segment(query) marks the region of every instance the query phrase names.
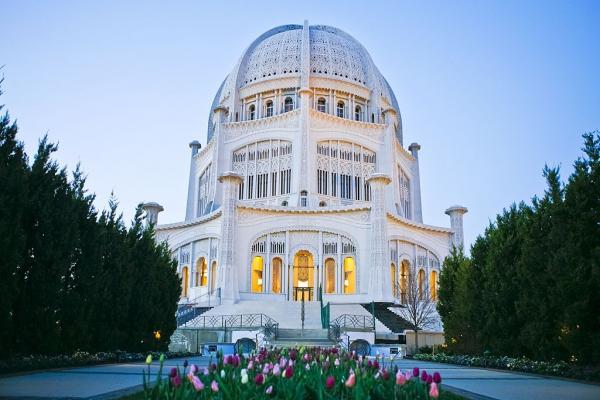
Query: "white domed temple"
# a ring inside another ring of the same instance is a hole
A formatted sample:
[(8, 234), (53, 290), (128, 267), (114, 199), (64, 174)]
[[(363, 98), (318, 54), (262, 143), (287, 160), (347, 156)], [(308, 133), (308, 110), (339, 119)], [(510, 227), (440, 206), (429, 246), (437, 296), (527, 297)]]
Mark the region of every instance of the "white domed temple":
[[(427, 284), (434, 299), (441, 263), (453, 246), (463, 245), (462, 218), (467, 208), (457, 206), (449, 207), (450, 228), (424, 224), (422, 218), (418, 153), (421, 147), (415, 142), (405, 147), (400, 110), (392, 90), (361, 43), (337, 28), (305, 23), (301, 25), (283, 25), (270, 30), (253, 41), (220, 86), (209, 111), (207, 143), (203, 148), (197, 140), (190, 143), (191, 153), (186, 215), (182, 222), (156, 226), (157, 240), (167, 241), (177, 261), (182, 281), (182, 303), (208, 306), (184, 325), (189, 328), (202, 326), (201, 316), (263, 313), (279, 324), (279, 329), (300, 325), (299, 303), (303, 303), (305, 328), (322, 328), (321, 304), (332, 304), (330, 320), (340, 315), (373, 315), (362, 304), (373, 302), (402, 303), (404, 281), (410, 267), (417, 271), (420, 284)], [(377, 334), (399, 334), (376, 317), (372, 332), (365, 336), (373, 344)], [(147, 202), (146, 213), (155, 224), (162, 206)]]

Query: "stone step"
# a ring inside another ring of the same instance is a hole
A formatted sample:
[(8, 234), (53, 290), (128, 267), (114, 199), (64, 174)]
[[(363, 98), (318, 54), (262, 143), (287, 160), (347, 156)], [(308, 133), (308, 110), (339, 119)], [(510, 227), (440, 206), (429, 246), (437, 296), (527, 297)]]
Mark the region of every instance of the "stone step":
[(278, 339), (298, 338), (302, 338), (319, 339), (328, 339), (328, 329), (303, 329), (305, 330), (297, 329), (282, 329), (280, 328), (278, 332)]
[(308, 347), (333, 347), (336, 345), (332, 341), (326, 340), (328, 341), (322, 340), (317, 341), (313, 340), (275, 340), (271, 342), (271, 344), (278, 347), (297, 347), (301, 346)]

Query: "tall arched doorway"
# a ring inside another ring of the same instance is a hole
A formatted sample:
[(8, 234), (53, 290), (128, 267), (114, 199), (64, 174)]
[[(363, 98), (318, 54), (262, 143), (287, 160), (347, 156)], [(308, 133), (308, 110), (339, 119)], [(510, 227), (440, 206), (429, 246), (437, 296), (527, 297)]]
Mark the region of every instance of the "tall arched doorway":
[(272, 261), (272, 292), (277, 294), (281, 293), (282, 269), (282, 261), (280, 257), (275, 257)]
[(306, 250), (302, 250), (297, 252), (294, 257), (293, 278), (293, 298), (298, 301), (303, 299), (310, 302), (313, 298), (314, 286), (314, 259), (312, 254)]
[(335, 262), (333, 258), (328, 258), (325, 262), (325, 293), (328, 294), (335, 293), (336, 287), (335, 283), (336, 279), (336, 270)]
[(355, 294), (356, 290), (356, 266), (355, 261), (353, 257), (346, 257), (343, 262), (344, 278), (344, 294)]
[(400, 297), (402, 305), (407, 303), (407, 293), (408, 285), (409, 271), (410, 265), (407, 260), (402, 260), (400, 267)]
[(264, 264), (262, 256), (255, 256), (252, 261), (251, 268), (251, 288), (253, 293), (259, 293), (263, 292), (263, 270)]
[(211, 265), (211, 291), (214, 291), (216, 288), (217, 268), (217, 261), (213, 261)]
[(189, 274), (188, 267), (184, 266), (181, 273), (182, 275), (182, 297), (188, 297), (189, 278)]

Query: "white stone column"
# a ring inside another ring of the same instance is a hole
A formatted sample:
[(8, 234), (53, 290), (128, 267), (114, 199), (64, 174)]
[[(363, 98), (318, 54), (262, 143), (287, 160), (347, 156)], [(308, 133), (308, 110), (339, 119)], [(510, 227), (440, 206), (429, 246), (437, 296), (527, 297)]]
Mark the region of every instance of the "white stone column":
[(411, 186), (413, 209), (413, 214), (412, 219), (416, 221), (421, 223), (423, 222), (422, 213), (421, 197), (419, 163), (418, 152), (422, 147), (417, 143), (413, 143), (409, 146), (409, 150), (415, 159), (413, 166), (413, 178), (411, 181)]
[(392, 181), (387, 175), (380, 173), (375, 173), (369, 177), (368, 181), (371, 187), (372, 199), (371, 214), (370, 218), (371, 226), (371, 251), (372, 255), (371, 260), (369, 286), (368, 294), (369, 298), (375, 301), (393, 301), (391, 288), (387, 254), (389, 250), (387, 232), (387, 216), (385, 200), (385, 188)]
[(155, 202), (149, 202), (142, 204), (142, 208), (145, 213), (145, 220), (146, 226), (157, 225), (158, 221), (158, 214), (165, 209), (159, 204)]
[(223, 183), (223, 196), (221, 222), (221, 237), (219, 249), (218, 266), (219, 271), (218, 275), (221, 292), (221, 301), (225, 304), (231, 304), (235, 303), (239, 300), (238, 275), (235, 270), (234, 259), (235, 226), (236, 218), (236, 202), (238, 186), (241, 181), (241, 176), (231, 171), (223, 173), (219, 178), (219, 182)]
[(195, 157), (198, 153), (201, 147), (201, 145), (198, 141), (194, 140), (188, 145), (191, 149), (190, 168), (189, 178), (188, 185), (188, 192), (186, 208), (186, 221), (196, 218), (196, 210), (197, 204), (196, 200), (197, 190), (196, 168)]
[(459, 248), (464, 247), (463, 219), (463, 215), (468, 212), (468, 208), (458, 205), (454, 205), (447, 209), (445, 213), (450, 216), (451, 228), (453, 231), (451, 242), (452, 240), (452, 246)]

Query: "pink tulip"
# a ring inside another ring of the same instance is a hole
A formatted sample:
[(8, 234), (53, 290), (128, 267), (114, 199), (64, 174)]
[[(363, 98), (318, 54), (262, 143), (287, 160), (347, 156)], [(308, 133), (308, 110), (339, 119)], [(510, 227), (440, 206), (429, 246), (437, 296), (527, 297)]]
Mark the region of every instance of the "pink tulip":
[(431, 382), (429, 393), (430, 398), (432, 398), (437, 399), (439, 396), (439, 392), (437, 384), (434, 381), (432, 384)]
[(196, 376), (195, 375), (191, 377), (191, 382), (194, 388), (197, 392), (200, 391), (201, 391), (204, 389), (204, 385), (200, 379)]
[(268, 374), (270, 370), (269, 367), (268, 363), (267, 365), (266, 363), (262, 371), (263, 374)]
[(405, 380), (408, 381), (412, 378), (412, 375), (408, 370), (405, 374)]
[(286, 361), (285, 357), (281, 357), (280, 361), (279, 362), (280, 367), (283, 368), (286, 366), (287, 360)]
[(179, 387), (181, 384), (182, 383), (181, 379), (182, 378), (178, 375), (175, 376), (170, 378), (171, 382), (171, 384), (175, 387)]
[(249, 370), (253, 369), (254, 365), (253, 360), (249, 360), (251, 361), (248, 364), (247, 369)]
[(399, 385), (404, 385), (406, 382), (406, 378), (404, 374), (400, 371), (398, 371), (396, 375), (396, 384)]
[(273, 386), (272, 385), (268, 387), (265, 391), (266, 394), (269, 395), (271, 394), (273, 390)]
[(278, 364), (275, 364), (275, 365), (272, 371), (273, 375), (278, 376), (280, 375), (281, 371), (281, 370)]
[(217, 392), (219, 391), (219, 387), (217, 382), (214, 379), (211, 383), (211, 389), (213, 392)]
[(334, 387), (335, 383), (335, 378), (331, 375), (327, 377), (325, 385), (327, 389), (330, 389)]
[(350, 388), (354, 386), (355, 384), (356, 378), (355, 374), (352, 373), (346, 381), (345, 384), (346, 387)]
[(198, 367), (194, 364), (192, 364), (190, 368), (190, 373), (194, 375), (198, 372)]

